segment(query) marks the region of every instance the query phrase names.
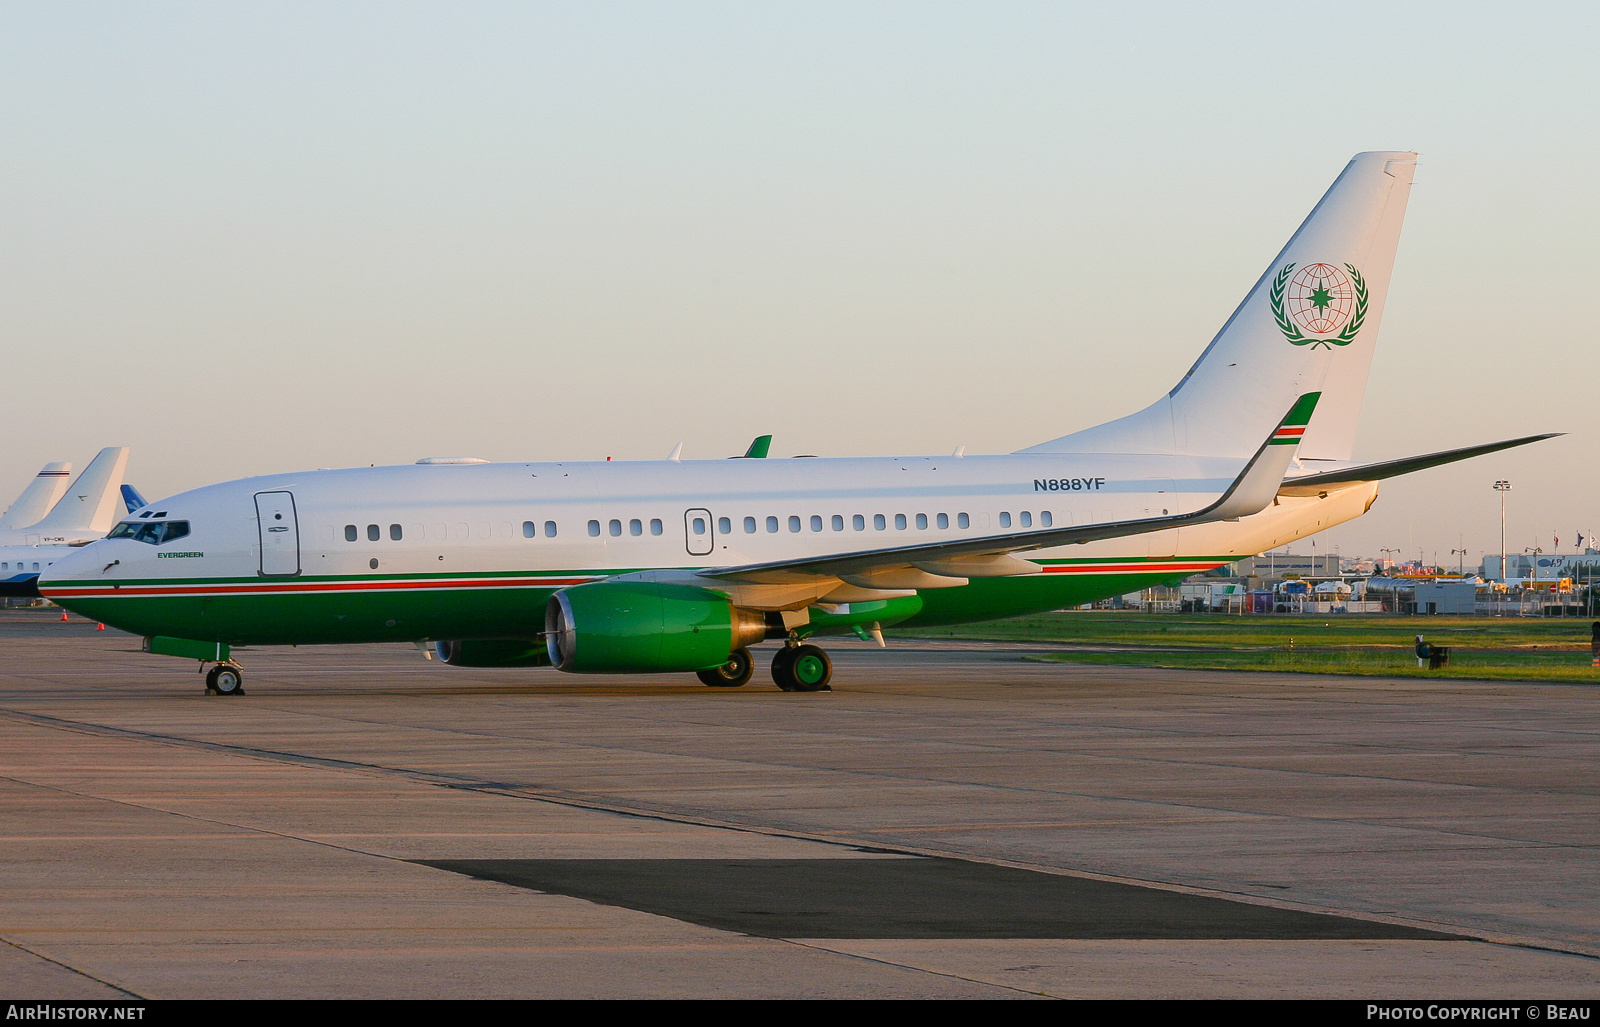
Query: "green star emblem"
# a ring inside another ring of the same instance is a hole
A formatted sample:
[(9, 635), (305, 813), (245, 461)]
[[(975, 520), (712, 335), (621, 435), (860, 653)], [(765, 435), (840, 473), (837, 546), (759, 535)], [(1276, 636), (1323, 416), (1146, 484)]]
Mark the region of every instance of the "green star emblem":
[[(1354, 307), (1337, 335), (1327, 338), (1305, 335), (1286, 308), (1286, 292), (1296, 263), (1291, 262), (1284, 265), (1273, 278), (1268, 294), (1272, 314), (1282, 335), (1291, 345), (1330, 349), (1349, 345), (1361, 330), (1367, 314), (1369, 297), (1367, 283), (1357, 267), (1348, 263), (1342, 265), (1349, 274), (1353, 293)], [(1342, 286), (1330, 288), (1326, 279), (1315, 279), (1315, 289), (1308, 290), (1304, 297), (1308, 307), (1324, 317), (1332, 310), (1334, 298), (1341, 297)]]

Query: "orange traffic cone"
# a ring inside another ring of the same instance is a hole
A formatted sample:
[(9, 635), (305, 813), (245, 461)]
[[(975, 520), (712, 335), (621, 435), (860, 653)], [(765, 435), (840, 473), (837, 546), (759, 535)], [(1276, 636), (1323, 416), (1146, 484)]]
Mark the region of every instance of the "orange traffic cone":
[(102, 631), (106, 630), (105, 626), (106, 625), (102, 622), (98, 624), (96, 631)]
[(63, 611), (60, 620), (63, 621), (68, 621), (68, 616), (66, 611)]

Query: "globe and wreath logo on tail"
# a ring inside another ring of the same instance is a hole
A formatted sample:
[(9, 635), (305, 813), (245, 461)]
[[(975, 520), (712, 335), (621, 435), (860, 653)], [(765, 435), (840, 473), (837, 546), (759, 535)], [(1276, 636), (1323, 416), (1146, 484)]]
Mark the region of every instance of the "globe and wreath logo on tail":
[(1296, 272), (1296, 263), (1288, 263), (1275, 276), (1270, 291), (1271, 306), (1279, 329), (1292, 345), (1330, 348), (1349, 345), (1361, 330), (1368, 308), (1368, 287), (1355, 265), (1346, 264), (1341, 268), (1324, 262), (1307, 265)]

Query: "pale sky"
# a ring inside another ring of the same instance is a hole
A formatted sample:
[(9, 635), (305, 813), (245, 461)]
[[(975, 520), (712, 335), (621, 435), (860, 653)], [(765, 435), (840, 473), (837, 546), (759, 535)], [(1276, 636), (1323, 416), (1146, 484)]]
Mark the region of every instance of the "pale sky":
[(128, 478), (151, 497), (250, 474), (466, 454), (493, 459), (662, 458), (681, 440), (687, 456), (725, 456), (772, 432), (775, 456), (1011, 451), (1141, 408), (1176, 382), (1351, 155), (1372, 148), (1422, 152), (1373, 371), (1357, 458), (1381, 459), (1550, 430), (1570, 437), (1389, 483), (1369, 515), (1318, 538), (1345, 553), (1499, 551), (1495, 478), (1514, 480), (1508, 523), (1512, 551), (1600, 528), (1592, 407), (1600, 106), (1600, 5), (1592, 3), (667, 3), (274, 3), (0, 3), (0, 386), (10, 427), (0, 457), (1, 506), (49, 459), (84, 465), (102, 445), (133, 445)]

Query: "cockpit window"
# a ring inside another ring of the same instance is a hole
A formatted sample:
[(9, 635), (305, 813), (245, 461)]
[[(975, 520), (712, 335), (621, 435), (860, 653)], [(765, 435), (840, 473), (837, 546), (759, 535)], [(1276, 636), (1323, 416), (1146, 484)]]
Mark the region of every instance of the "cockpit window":
[(190, 526), (188, 521), (131, 521), (118, 524), (107, 537), (112, 538), (129, 538), (136, 541), (157, 545), (186, 536), (190, 533)]

